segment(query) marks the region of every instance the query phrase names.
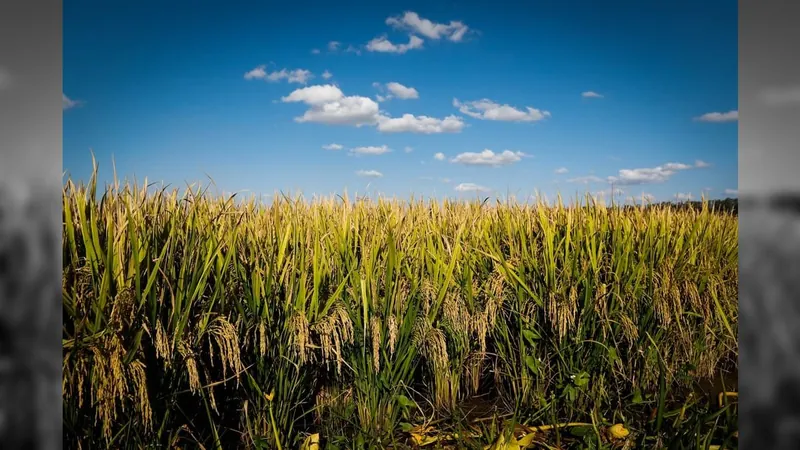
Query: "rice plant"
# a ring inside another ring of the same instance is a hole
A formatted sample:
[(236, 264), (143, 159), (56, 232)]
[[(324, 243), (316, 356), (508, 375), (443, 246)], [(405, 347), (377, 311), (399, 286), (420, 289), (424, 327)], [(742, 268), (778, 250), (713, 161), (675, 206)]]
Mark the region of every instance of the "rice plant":
[(328, 448), (402, 448), (435, 443), (463, 448), (542, 440), (564, 446), (607, 445), (624, 442), (649, 446), (674, 440), (691, 448), (696, 436), (708, 436), (708, 442), (723, 442), (736, 430), (735, 405), (718, 406), (715, 397), (697, 394), (700, 381), (724, 378), (737, 369), (738, 218), (709, 208), (687, 209), (604, 206), (593, 201), (544, 203), (366, 200), (345, 197), (305, 200), (276, 195), (271, 203), (216, 196), (195, 185), (181, 191), (117, 181), (99, 193), (95, 175), (87, 184), (66, 183), (63, 191), (64, 423), (67, 448), (177, 446), (216, 448), (296, 448), (312, 438)]

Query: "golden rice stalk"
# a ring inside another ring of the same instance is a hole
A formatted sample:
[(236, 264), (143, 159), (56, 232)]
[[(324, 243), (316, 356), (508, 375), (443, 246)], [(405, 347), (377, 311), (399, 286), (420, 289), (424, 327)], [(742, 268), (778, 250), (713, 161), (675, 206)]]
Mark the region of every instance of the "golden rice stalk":
[(311, 344), (310, 340), (309, 327), (308, 321), (304, 314), (296, 312), (291, 316), (289, 323), (289, 327), (293, 341), (296, 356), (298, 357), (300, 363), (304, 364), (307, 362), (310, 352), (309, 344)]
[(189, 386), (192, 393), (197, 392), (201, 387), (196, 359), (195, 358), (195, 354), (186, 342), (180, 342), (178, 345), (178, 352), (184, 360), (189, 381)]
[(387, 327), (388, 339), (388, 343), (391, 357), (394, 355), (395, 346), (397, 339), (398, 328), (397, 323), (396, 317), (394, 315), (390, 315), (388, 321)]
[(156, 325), (156, 335), (153, 343), (158, 357), (164, 360), (166, 368), (169, 368), (172, 358), (172, 346), (161, 322), (157, 320)]
[(128, 367), (128, 374), (134, 389), (137, 403), (136, 404), (142, 423), (146, 430), (152, 429), (152, 412), (148, 396), (147, 387), (147, 381), (145, 371), (145, 366), (141, 361), (133, 360)]
[[(229, 368), (238, 382), (240, 373), (243, 371), (243, 365), (241, 359), (238, 334), (234, 326), (223, 316), (216, 316), (210, 321), (207, 331), (210, 341), (213, 337), (213, 342), (218, 348), (223, 370), (223, 377), (227, 379), (227, 372)], [(208, 345), (211, 353), (211, 362), (214, 358), (212, 341)]]
[(380, 357), (381, 335), (381, 325), (379, 319), (373, 315), (370, 319), (370, 332), (372, 340), (372, 350), (373, 366), (376, 373), (380, 371)]
[(322, 359), (328, 363), (335, 360), (337, 367), (337, 373), (341, 373), (341, 368), (343, 361), (342, 350), (343, 344), (352, 344), (354, 337), (354, 331), (352, 321), (346, 309), (343, 305), (337, 303), (330, 310), (327, 316), (316, 323), (312, 328), (319, 338), (322, 355)]

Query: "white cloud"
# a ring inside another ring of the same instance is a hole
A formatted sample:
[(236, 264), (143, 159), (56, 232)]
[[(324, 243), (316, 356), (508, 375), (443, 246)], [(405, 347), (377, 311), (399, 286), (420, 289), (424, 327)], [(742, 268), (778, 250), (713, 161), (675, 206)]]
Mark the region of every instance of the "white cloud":
[(651, 168), (623, 169), (619, 170), (618, 176), (612, 176), (608, 177), (608, 181), (619, 185), (631, 185), (655, 183), (661, 183), (666, 181), (678, 171), (692, 169), (691, 165), (680, 163), (666, 163), (666, 164)]
[(587, 91), (580, 94), (585, 98), (603, 98), (603, 95), (600, 94), (593, 91)]
[(245, 73), (244, 77), (246, 80), (259, 79), (264, 79), (266, 76), (266, 65), (261, 65)]
[(566, 180), (570, 182), (588, 184), (588, 183), (607, 182), (619, 185), (633, 185), (657, 183), (661, 183), (666, 181), (677, 172), (693, 169), (710, 167), (711, 165), (701, 160), (697, 160), (694, 165), (682, 163), (670, 162), (651, 168), (620, 169), (617, 176), (610, 176), (605, 179), (592, 175), (573, 178)]
[(795, 86), (777, 87), (768, 88), (762, 91), (760, 96), (762, 101), (769, 106), (778, 107), (796, 105), (800, 105), (800, 85)]
[(564, 167), (562, 167), (555, 170), (554, 173), (559, 174), (564, 174), (568, 173), (568, 169)]
[(336, 101), (313, 105), (312, 108), (305, 112), (303, 116), (294, 119), (298, 122), (312, 122), (323, 123), (333, 125), (350, 125), (355, 126), (374, 125), (378, 117), (379, 108), (376, 102), (369, 98), (357, 96), (352, 96), (348, 97), (344, 97)]
[(442, 152), (436, 152), (438, 153), (434, 154), (434, 159), (441, 161), (445, 160), (446, 157), (445, 156)]
[(684, 201), (691, 200), (694, 196), (690, 193), (677, 193), (676, 192), (675, 197), (678, 201)]
[(343, 146), (339, 144), (333, 143), (331, 144), (323, 145), (322, 148), (326, 150), (337, 151), (343, 149)]
[(313, 74), (309, 70), (303, 69), (297, 69), (291, 70), (283, 69), (269, 73), (266, 70), (266, 65), (261, 65), (245, 73), (244, 78), (247, 80), (261, 79), (266, 81), (275, 82), (285, 79), (290, 83), (306, 84), (309, 79), (313, 78)]
[(454, 190), (460, 192), (480, 192), (484, 193), (491, 192), (490, 188), (473, 183), (461, 183), (454, 187)]
[(65, 110), (73, 108), (81, 105), (83, 103), (82, 102), (70, 99), (66, 95), (62, 93), (62, 109)]
[(390, 82), (386, 84), (386, 88), (396, 97), (402, 99), (418, 99), (419, 95), (418, 91), (412, 87), (407, 87), (399, 83), (395, 82)]
[(404, 148), (404, 152), (406, 153), (410, 153), (413, 152), (413, 148), (409, 146), (407, 146)]
[(448, 178), (442, 178), (440, 181), (443, 183), (448, 184), (452, 181)]
[(326, 70), (325, 70), (322, 75), (322, 79), (323, 77), (326, 81), (327, 80), (333, 77), (333, 75), (330, 71)]
[(724, 192), (725, 194), (734, 196), (738, 195), (738, 189), (725, 189)]
[(449, 24), (435, 23), (427, 19), (421, 18), (417, 13), (408, 11), (401, 16), (391, 17), (386, 19), (386, 24), (396, 28), (415, 32), (431, 39), (437, 40), (444, 37), (451, 41), (456, 42), (461, 41), (469, 29), (466, 25), (459, 21), (451, 21)]
[(459, 109), (462, 113), (477, 119), (502, 121), (525, 122), (529, 122), (538, 121), (551, 116), (550, 112), (530, 107), (526, 107), (526, 112), (506, 104), (501, 105), (489, 99), (484, 99), (463, 103), (454, 98), (453, 102), (453, 106)]
[(365, 177), (378, 178), (383, 177), (383, 175), (381, 172), (374, 170), (360, 170), (355, 173), (359, 176)]
[(319, 54), (321, 53), (320, 50), (315, 48), (311, 50), (311, 53), (317, 55), (315, 54)]
[(369, 98), (357, 96), (345, 96), (339, 88), (333, 85), (317, 85), (295, 90), (287, 96), (282, 98), (282, 102), (304, 102), (312, 107), (302, 116), (294, 119), (298, 122), (315, 122), (336, 125), (352, 125), (356, 126), (373, 125), (377, 122), (379, 115), (379, 109), (378, 104)]
[(738, 121), (738, 110), (733, 110), (723, 113), (717, 112), (713, 112), (707, 113), (695, 118), (696, 121), (707, 122), (713, 122), (720, 123), (725, 122)]
[(392, 151), (387, 145), (383, 145), (381, 146), (369, 146), (357, 147), (350, 150), (350, 154), (361, 155), (381, 155)]
[(297, 89), (281, 99), (284, 102), (303, 102), (312, 105), (317, 105), (336, 101), (344, 98), (343, 92), (336, 85), (314, 85), (303, 88)]
[(568, 182), (586, 184), (594, 182), (600, 182), (604, 181), (603, 179), (593, 175), (588, 175), (590, 176), (585, 176), (575, 177), (567, 180)]
[(505, 165), (513, 164), (518, 162), (527, 155), (522, 152), (517, 151), (505, 150), (499, 153), (496, 153), (489, 149), (485, 149), (480, 152), (465, 152), (457, 155), (450, 162), (468, 165), (478, 165), (498, 167)]
[(459, 117), (452, 115), (441, 119), (424, 116), (415, 116), (411, 114), (405, 114), (401, 117), (393, 118), (381, 114), (378, 104), (370, 98), (358, 96), (345, 96), (341, 89), (334, 85), (316, 85), (297, 89), (281, 99), (284, 103), (295, 102), (302, 102), (312, 107), (302, 116), (294, 119), (298, 122), (315, 122), (336, 125), (350, 125), (354, 126), (377, 125), (377, 129), (382, 132), (391, 133), (408, 132), (425, 134), (444, 133), (456, 133), (461, 131), (464, 126), (463, 121)]
[(384, 95), (380, 94), (376, 95), (376, 99), (380, 102), (384, 102), (396, 97), (400, 99), (419, 99), (419, 92), (414, 87), (408, 87), (396, 82), (390, 82), (385, 85), (374, 81), (371, 85), (383, 93), (388, 89), (389, 93)]
[(338, 50), (340, 48), (341, 44), (340, 42), (336, 41), (330, 41), (328, 44), (328, 50), (333, 52)]
[(374, 52), (391, 53), (404, 54), (409, 50), (422, 48), (424, 41), (420, 38), (413, 35), (409, 37), (409, 42), (406, 44), (395, 44), (388, 40), (387, 36), (383, 35), (375, 38), (368, 42), (366, 48), (369, 51)]
[(463, 129), (464, 123), (461, 118), (451, 115), (441, 119), (425, 116), (415, 116), (411, 114), (406, 114), (397, 118), (390, 118), (382, 115), (378, 120), (378, 130), (382, 132), (391, 133), (406, 132), (426, 134), (447, 133), (458, 133)]
[(659, 166), (667, 170), (673, 171), (682, 170), (686, 170), (692, 168), (692, 166), (687, 164), (681, 163), (667, 163), (662, 166)]

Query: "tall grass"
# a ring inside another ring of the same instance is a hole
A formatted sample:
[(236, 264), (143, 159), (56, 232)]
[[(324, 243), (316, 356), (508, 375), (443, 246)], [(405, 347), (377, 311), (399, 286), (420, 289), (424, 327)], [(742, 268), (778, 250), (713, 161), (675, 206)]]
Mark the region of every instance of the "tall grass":
[[(309, 433), (319, 433), (326, 444), (340, 443), (354, 448), (400, 446), (438, 423), (470, 423), (459, 447), (495, 437), (468, 411), (478, 398), (497, 422), (506, 417), (525, 425), (581, 421), (593, 424), (594, 434), (614, 423), (625, 423), (639, 440), (664, 438), (667, 422), (684, 429), (694, 382), (737, 368), (737, 218), (710, 210), (632, 209), (609, 208), (589, 201), (576, 206), (504, 203), (321, 199), (309, 202), (278, 196), (270, 205), (210, 196), (198, 188), (154, 191), (131, 183), (110, 185), (98, 196), (95, 178), (85, 185), (64, 185), (64, 417), (69, 446), (203, 445), (207, 448), (296, 448)], [(727, 423), (709, 419), (730, 435), (737, 420), (726, 410)], [(676, 405), (684, 410), (672, 420), (669, 409)], [(705, 421), (685, 437), (695, 440)], [(657, 419), (646, 417), (654, 405)]]

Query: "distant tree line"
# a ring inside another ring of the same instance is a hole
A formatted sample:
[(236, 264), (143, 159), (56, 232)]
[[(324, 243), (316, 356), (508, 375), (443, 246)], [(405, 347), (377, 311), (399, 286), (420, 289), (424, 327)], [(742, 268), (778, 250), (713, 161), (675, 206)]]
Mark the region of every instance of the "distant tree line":
[[(739, 201), (735, 198), (728, 198), (724, 199), (708, 200), (707, 202), (708, 208), (716, 212), (723, 213), (729, 213), (734, 215), (738, 215), (738, 209)], [(683, 210), (692, 209), (697, 210), (701, 210), (703, 206), (703, 202), (699, 201), (667, 201), (665, 202), (653, 203), (645, 206), (645, 209), (669, 207), (674, 209)], [(640, 206), (627, 205), (623, 208), (631, 208), (640, 207)], [(798, 206), (800, 206), (800, 201), (798, 201)]]

